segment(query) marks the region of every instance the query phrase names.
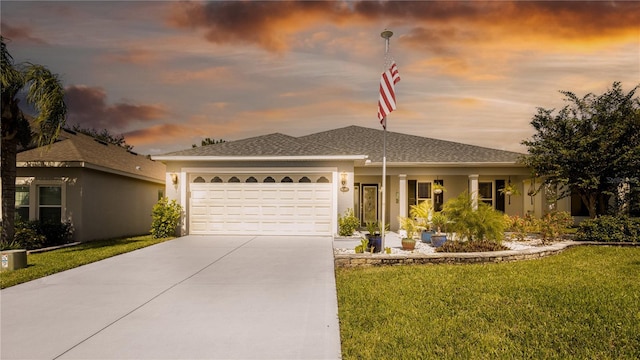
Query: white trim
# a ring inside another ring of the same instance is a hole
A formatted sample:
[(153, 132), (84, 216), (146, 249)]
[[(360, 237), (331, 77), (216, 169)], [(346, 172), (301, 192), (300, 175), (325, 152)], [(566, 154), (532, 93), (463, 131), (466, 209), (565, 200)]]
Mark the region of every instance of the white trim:
[[(389, 167), (419, 167), (423, 168), (442, 167), (511, 167), (526, 168), (526, 166), (515, 162), (391, 162), (386, 164)], [(366, 167), (380, 167), (384, 164), (381, 162), (368, 162), (365, 163)]]
[(298, 156), (181, 156), (159, 155), (157, 156), (151, 156), (152, 160), (167, 161), (248, 161), (289, 161), (312, 160), (363, 160), (369, 157), (366, 155), (320, 155)]
[(93, 164), (82, 161), (28, 161), (26, 162), (17, 162), (16, 164), (17, 168), (28, 168), (33, 167), (34, 163), (38, 165), (37, 167), (46, 168), (57, 168), (61, 167), (74, 168), (78, 167), (96, 170), (104, 172), (141, 180), (148, 181), (160, 184), (165, 184), (165, 180), (152, 177), (114, 169)]
[(181, 168), (181, 171), (187, 173), (198, 173), (211, 174), (215, 173), (226, 174), (257, 174), (276, 173), (280, 174), (285, 173), (294, 173), (298, 174), (309, 173), (318, 173), (337, 172), (337, 167), (272, 167), (243, 167), (239, 168), (235, 167), (213, 167), (185, 167)]

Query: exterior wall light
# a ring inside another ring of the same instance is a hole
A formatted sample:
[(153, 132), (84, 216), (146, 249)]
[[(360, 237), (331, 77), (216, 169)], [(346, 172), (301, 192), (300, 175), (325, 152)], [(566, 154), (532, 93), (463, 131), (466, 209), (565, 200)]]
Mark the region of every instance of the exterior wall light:
[(347, 185), (348, 174), (346, 172), (342, 172), (340, 175), (341, 186), (340, 191), (343, 192), (347, 192), (349, 191), (349, 187)]
[(178, 184), (178, 174), (174, 173), (171, 173), (170, 176), (173, 184), (176, 185)]

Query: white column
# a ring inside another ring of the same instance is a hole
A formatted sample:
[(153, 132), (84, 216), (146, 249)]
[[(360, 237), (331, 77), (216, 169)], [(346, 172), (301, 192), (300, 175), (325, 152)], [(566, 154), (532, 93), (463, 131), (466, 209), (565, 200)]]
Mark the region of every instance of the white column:
[(473, 210), (476, 210), (478, 206), (479, 184), (478, 181), (479, 175), (477, 174), (472, 174), (470, 175), (469, 176), (469, 193), (471, 197)]
[(407, 217), (407, 183), (406, 174), (399, 174), (399, 185), (398, 189), (399, 195), (398, 193), (399, 200), (398, 204), (399, 208), (399, 217)]

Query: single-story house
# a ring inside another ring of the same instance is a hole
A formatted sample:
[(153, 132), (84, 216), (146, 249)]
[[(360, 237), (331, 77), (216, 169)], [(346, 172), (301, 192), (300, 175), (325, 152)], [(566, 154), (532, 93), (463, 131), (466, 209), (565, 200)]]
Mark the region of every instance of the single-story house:
[(165, 165), (117, 146), (71, 130), (62, 130), (56, 142), (51, 145), (27, 150), (17, 154), (16, 212), (21, 219), (48, 221), (71, 221), (74, 228), (74, 241), (86, 241), (150, 233), (152, 207), (165, 193)]
[[(518, 163), (519, 153), (387, 131), (386, 140), (386, 185), (384, 209), (382, 205), (383, 130), (356, 126), (350, 126), (304, 136), (295, 137), (277, 133), (240, 140), (209, 145), (151, 157), (166, 164), (166, 196), (181, 204), (185, 212), (181, 234), (269, 234), (336, 235), (339, 215), (352, 208), (363, 225), (369, 221), (380, 221), (383, 210), (392, 231), (399, 229), (398, 216), (407, 216), (411, 205), (424, 201), (431, 201), (437, 207), (464, 191), (469, 191), (477, 201), (482, 201), (510, 215), (534, 214), (540, 216), (546, 209), (541, 194), (527, 195), (534, 186), (529, 169)], [(517, 187), (521, 195), (508, 197), (500, 192), (508, 183)], [(435, 184), (443, 185), (447, 191), (439, 194), (435, 191)]]

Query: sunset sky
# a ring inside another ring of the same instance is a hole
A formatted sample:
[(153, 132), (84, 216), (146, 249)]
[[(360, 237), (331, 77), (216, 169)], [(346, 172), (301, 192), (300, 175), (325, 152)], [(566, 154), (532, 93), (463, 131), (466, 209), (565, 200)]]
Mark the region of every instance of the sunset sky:
[(564, 105), (561, 89), (581, 95), (603, 93), (617, 80), (627, 92), (640, 83), (640, 1), (550, 2), (494, 1), (482, 2), (378, 2), (364, 1), (306, 2), (284, 1), (254, 2), (116, 1), (1, 1), (0, 6), (1, 31), (16, 62), (40, 63), (59, 75), (65, 87), (68, 110), (67, 123), (119, 133), (141, 154), (159, 154), (187, 148), (207, 137), (229, 141), (277, 132), (295, 137), (351, 125), (380, 128), (377, 116), (378, 85), (384, 66), (384, 41), (379, 34), (387, 28), (393, 31), (390, 50), (402, 77), (396, 88), (398, 109), (388, 117), (388, 130), (514, 151), (525, 151), (519, 143), (533, 134), (530, 122), (538, 107), (559, 108)]

